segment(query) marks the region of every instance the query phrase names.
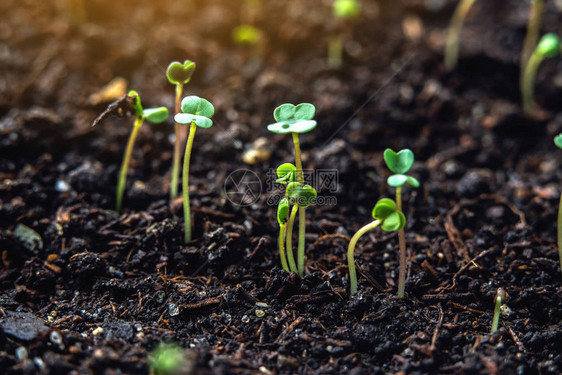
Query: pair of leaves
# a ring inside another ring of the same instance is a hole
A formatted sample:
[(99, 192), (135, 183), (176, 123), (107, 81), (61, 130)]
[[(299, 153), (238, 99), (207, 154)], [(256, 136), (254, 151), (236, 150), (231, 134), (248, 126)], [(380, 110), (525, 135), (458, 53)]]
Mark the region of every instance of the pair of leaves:
[(392, 199), (384, 198), (377, 202), (372, 212), (373, 218), (381, 221), (381, 228), (385, 231), (391, 232), (399, 230), (404, 228), (406, 221), (405, 217), (403, 213), (397, 210), (395, 202)]
[(131, 106), (135, 114), (135, 116), (146, 119), (150, 123), (156, 124), (164, 122), (169, 116), (168, 108), (164, 107), (160, 107), (143, 109), (140, 98), (138, 92), (132, 90), (128, 93), (128, 97), (132, 100)]
[(560, 40), (556, 34), (552, 33), (548, 33), (543, 36), (537, 45), (536, 50), (537, 54), (544, 58), (551, 57), (555, 57), (560, 54)]
[(394, 188), (403, 186), (407, 183), (416, 188), (420, 185), (419, 181), (415, 178), (407, 175), (404, 173), (408, 172), (413, 165), (414, 161), (414, 154), (411, 150), (407, 149), (402, 150), (396, 153), (391, 149), (386, 149), (384, 153), (384, 160), (388, 168), (396, 174), (390, 176), (387, 181), (388, 184)]
[(296, 168), (293, 164), (289, 163), (285, 163), (283, 164), (277, 168), (277, 176), (279, 178), (275, 181), (278, 183), (285, 184), (293, 182), (297, 181), (296, 180)]
[(317, 122), (313, 120), (316, 111), (314, 105), (307, 103), (302, 103), (296, 106), (288, 103), (277, 107), (274, 111), (274, 117), (277, 122), (273, 124), (268, 125), (268, 130), (274, 133), (281, 134), (294, 133), (298, 133), (300, 134), (308, 132), (316, 128)]
[(314, 203), (317, 197), (317, 192), (312, 186), (308, 185), (304, 185), (299, 182), (292, 182), (287, 186), (286, 193), (287, 197), (291, 200), (292, 203), (301, 207), (307, 207), (313, 203)]
[(211, 119), (215, 112), (213, 105), (207, 100), (196, 96), (188, 96), (183, 99), (181, 103), (181, 109), (182, 113), (175, 115), (175, 122), (182, 124), (189, 124), (194, 123), (198, 126), (204, 128), (210, 128), (213, 123)]
[(185, 60), (183, 64), (177, 61), (170, 63), (166, 71), (166, 75), (169, 82), (173, 84), (187, 84), (190, 80), (196, 67), (195, 63), (189, 60)]
[(554, 142), (555, 144), (558, 148), (562, 149), (562, 133), (558, 135), (554, 138)]
[(334, 0), (333, 7), (333, 13), (336, 18), (345, 19), (352, 19), (356, 18), (360, 15), (361, 11), (361, 4), (356, 0)]

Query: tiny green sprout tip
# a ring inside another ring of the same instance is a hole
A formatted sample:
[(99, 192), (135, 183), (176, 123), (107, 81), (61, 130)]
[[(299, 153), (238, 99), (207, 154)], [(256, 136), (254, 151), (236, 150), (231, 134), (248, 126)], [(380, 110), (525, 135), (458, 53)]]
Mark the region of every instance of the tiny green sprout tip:
[(151, 123), (156, 124), (164, 122), (169, 116), (168, 109), (164, 107), (150, 108), (144, 109), (142, 106), (140, 96), (137, 91), (131, 90), (128, 95), (130, 106), (135, 115), (135, 120), (133, 125), (133, 129), (129, 137), (121, 167), (119, 174), (116, 192), (116, 211), (120, 212), (122, 208), (122, 204), (128, 168), (132, 154), (134, 144), (139, 130), (145, 119)]
[(352, 19), (356, 18), (360, 15), (361, 11), (361, 4), (356, 0), (334, 0), (333, 7), (333, 13), (336, 18), (345, 19)]
[(277, 122), (268, 126), (268, 130), (274, 133), (281, 134), (296, 133), (300, 134), (308, 132), (312, 130), (316, 127), (317, 123), (316, 121), (312, 120), (315, 115), (315, 109), (314, 105), (307, 103), (303, 103), (296, 106), (292, 104), (284, 104), (276, 108), (274, 112), (274, 117)]
[(554, 142), (555, 144), (558, 148), (562, 149), (562, 133), (558, 135), (554, 138)]
[(150, 353), (148, 363), (151, 373), (158, 375), (170, 375), (179, 374), (183, 368), (184, 369), (187, 364), (187, 358), (184, 349), (176, 344), (166, 344), (162, 343)]
[(506, 300), (507, 296), (507, 294), (504, 289), (500, 287), (500, 288), (497, 289), (496, 295), (494, 299), (494, 303), (495, 305), (494, 310), (491, 330), (491, 334), (495, 333), (497, 331), (499, 323), (499, 319), (501, 310), (502, 303), (503, 305)]
[(196, 63), (189, 60), (185, 60), (183, 64), (177, 61), (171, 62), (168, 66), (166, 72), (166, 76), (168, 80), (171, 84), (187, 84), (191, 79), (196, 67)]
[(543, 36), (539, 42), (536, 49), (538, 54), (546, 58), (551, 57), (557, 57), (560, 53), (560, 39), (556, 34), (552, 33), (548, 33)]
[(374, 221), (364, 226), (356, 232), (350, 241), (347, 252), (350, 283), (350, 294), (352, 295), (356, 293), (357, 289), (357, 279), (354, 258), (354, 249), (359, 238), (367, 232), (379, 226), (380, 226), (382, 230), (389, 232), (397, 231), (403, 228), (406, 223), (406, 219), (403, 213), (397, 209), (396, 203), (392, 200), (387, 198), (383, 198), (377, 202), (372, 212), (372, 216)]
[(195, 132), (197, 127), (206, 128), (210, 128), (213, 123), (211, 119), (215, 112), (214, 106), (208, 100), (195, 96), (188, 96), (183, 99), (181, 103), (181, 109), (182, 113), (175, 115), (175, 121), (180, 124), (189, 125), (190, 129), (185, 150), (182, 177), (182, 187), (184, 218), (184, 242), (187, 243), (191, 242), (191, 222), (189, 192), (189, 169), (191, 153)]
[(233, 39), (237, 44), (244, 45), (254, 45), (258, 43), (262, 37), (261, 31), (255, 27), (249, 24), (245, 24), (236, 27), (233, 31)]

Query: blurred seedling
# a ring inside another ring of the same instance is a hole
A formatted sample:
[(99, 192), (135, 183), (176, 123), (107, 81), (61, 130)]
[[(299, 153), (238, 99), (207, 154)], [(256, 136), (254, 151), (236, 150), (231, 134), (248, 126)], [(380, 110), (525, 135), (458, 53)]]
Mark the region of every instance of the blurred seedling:
[[(285, 247), (286, 229), (289, 217), (289, 213), (290, 207), (288, 198), (285, 196), (278, 202), (277, 218), (280, 228), (278, 240), (278, 247), (282, 266), (285, 271), (298, 273), (293, 252), (291, 251), (286, 254)], [(296, 168), (293, 164), (285, 163), (277, 168), (277, 183), (286, 184), (296, 181)]]
[(186, 125), (190, 125), (188, 137), (184, 155), (182, 175), (183, 208), (184, 214), (184, 242), (187, 243), (191, 242), (191, 219), (189, 193), (189, 170), (191, 153), (195, 134), (197, 127), (206, 128), (210, 128), (213, 124), (211, 118), (215, 112), (213, 105), (207, 100), (196, 96), (187, 96), (181, 102), (181, 113), (175, 115), (175, 121), (180, 124)]
[(475, 0), (460, 0), (456, 8), (451, 21), (448, 32), (445, 49), (445, 65), (448, 70), (453, 70), (456, 66), (458, 62), (459, 48), (460, 35), (467, 15), (475, 2)]
[(332, 68), (339, 68), (342, 64), (342, 59), (345, 42), (349, 39), (350, 29), (350, 23), (361, 15), (361, 3), (357, 0), (334, 0), (333, 5), (333, 14), (338, 24), (338, 34), (330, 38), (328, 49), (328, 65)]
[[(559, 257), (561, 273), (562, 271), (562, 195), (561, 193), (559, 204), (557, 224), (557, 241)], [(556, 146), (560, 149), (562, 149), (562, 134), (559, 134), (554, 138), (554, 142)]]
[(534, 89), (537, 72), (540, 65), (545, 58), (554, 57), (558, 56), (560, 53), (560, 41), (557, 35), (553, 33), (548, 33), (543, 36), (539, 42), (536, 48), (530, 57), (525, 67), (520, 84), (524, 111), (528, 113), (532, 111), (536, 106), (534, 95)]
[[(301, 157), (300, 144), (298, 135), (313, 130), (317, 124), (313, 119), (315, 115), (315, 109), (314, 105), (307, 103), (302, 103), (296, 106), (292, 104), (284, 104), (276, 108), (274, 112), (274, 117), (277, 122), (273, 124), (268, 125), (268, 130), (277, 134), (291, 134), (293, 139), (295, 154), (295, 170), (290, 173), (295, 176), (292, 182), (287, 181), (286, 195), (289, 201), (293, 206), (289, 215), (286, 234), (286, 250), (289, 255), (289, 261), (292, 253), (292, 237), (293, 227), (297, 212), (299, 213), (299, 228), (298, 243), (297, 266), (297, 273), (302, 277), (304, 273), (305, 247), (305, 231), (306, 233), (305, 211), (306, 207), (313, 203), (316, 198), (316, 191), (310, 186), (304, 184), (304, 180)], [(286, 174), (281, 177), (290, 178)]]
[[(396, 202), (397, 210), (402, 212), (402, 189), (404, 185), (408, 184), (415, 188), (419, 187), (419, 181), (414, 177), (406, 175), (414, 163), (414, 153), (408, 149), (402, 150), (396, 153), (391, 149), (386, 149), (384, 153), (384, 160), (387, 166), (394, 174), (387, 178), (388, 185), (396, 189)], [(404, 228), (400, 228), (398, 232), (400, 253), (399, 279), (397, 297), (404, 298), (405, 288), (406, 266), (406, 245)]]
[(372, 216), (374, 221), (364, 226), (355, 233), (351, 239), (348, 248), (347, 253), (349, 273), (350, 283), (350, 294), (352, 295), (356, 293), (357, 289), (357, 280), (354, 256), (354, 252), (358, 239), (369, 231), (374, 229), (379, 226), (381, 227), (383, 231), (391, 232), (400, 230), (405, 226), (406, 220), (404, 214), (398, 210), (395, 202), (392, 199), (384, 198), (377, 202), (372, 212)]
[(521, 78), (522, 80), (523, 73), (526, 65), (537, 44), (539, 38), (539, 34), (544, 6), (543, 0), (531, 0), (530, 16), (527, 27), (527, 31), (522, 51), (520, 64)]
[(151, 123), (156, 124), (164, 122), (169, 117), (168, 109), (164, 107), (151, 108), (143, 109), (139, 94), (135, 91), (131, 91), (126, 95), (115, 102), (109, 105), (107, 109), (93, 122), (92, 126), (96, 125), (112, 113), (116, 113), (122, 116), (132, 113), (135, 117), (133, 128), (128, 140), (118, 179), (116, 195), (116, 211), (120, 213), (122, 206), (122, 202), (128, 169), (135, 141), (139, 131), (145, 120)]
[(491, 330), (491, 334), (495, 333), (497, 331), (498, 327), (502, 304), (505, 302), (507, 296), (505, 290), (502, 288), (498, 288), (494, 299), (495, 305), (493, 317)]
[(184, 349), (175, 344), (161, 344), (149, 354), (148, 364), (149, 366), (149, 373), (152, 375), (178, 375), (186, 372), (186, 368), (188, 364), (188, 360)]
[[(190, 81), (196, 67), (195, 63), (189, 60), (186, 60), (182, 63), (175, 61), (170, 63), (166, 71), (166, 76), (169, 82), (175, 85), (175, 114), (180, 113), (181, 107), (181, 99), (183, 91), (183, 86)], [(175, 138), (173, 160), (170, 189), (170, 199), (172, 200), (176, 198), (178, 194), (179, 169), (181, 156), (182, 147), (186, 140), (187, 133), (185, 128), (176, 122), (174, 126)]]

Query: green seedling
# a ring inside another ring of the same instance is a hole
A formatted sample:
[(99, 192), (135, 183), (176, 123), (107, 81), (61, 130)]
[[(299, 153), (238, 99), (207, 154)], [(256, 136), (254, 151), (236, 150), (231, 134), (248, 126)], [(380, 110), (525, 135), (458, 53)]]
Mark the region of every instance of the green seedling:
[(531, 4), (530, 15), (527, 27), (527, 31), (521, 56), (520, 67), (521, 74), (521, 78), (522, 78), (525, 67), (530, 57), (538, 42), (543, 10), (544, 6), (543, 0), (531, 0)]
[(476, 0), (461, 0), (457, 6), (454, 13), (449, 27), (445, 49), (445, 65), (448, 70), (453, 70), (456, 66), (458, 62), (460, 35), (467, 15)]
[(343, 47), (349, 33), (349, 23), (359, 17), (361, 13), (361, 3), (357, 0), (334, 0), (333, 5), (333, 14), (338, 23), (339, 33), (330, 39), (328, 47), (328, 63), (331, 68), (339, 68), (342, 64)]
[(523, 109), (527, 113), (534, 109), (536, 105), (533, 94), (537, 71), (544, 58), (555, 57), (560, 54), (560, 41), (557, 35), (553, 33), (548, 33), (542, 37), (527, 63), (524, 70), (520, 84), (520, 86), (523, 102)]
[[(384, 153), (384, 160), (387, 166), (394, 174), (389, 177), (387, 181), (388, 185), (396, 189), (396, 200), (397, 210), (402, 212), (402, 189), (405, 184), (408, 184), (415, 188), (419, 187), (419, 181), (414, 177), (406, 175), (414, 163), (414, 155), (412, 151), (408, 149), (402, 150), (397, 153), (390, 149), (386, 149)], [(406, 266), (406, 252), (405, 233), (403, 227), (398, 230), (400, 254), (399, 279), (397, 297), (404, 298), (405, 288)]]
[[(285, 194), (285, 197), (281, 199), (278, 205), (277, 218), (280, 228), (278, 243), (279, 252), (283, 269), (288, 272), (298, 272), (292, 250), (286, 254), (285, 249), (286, 229), (289, 218), (290, 203)], [(296, 181), (296, 168), (293, 164), (285, 163), (277, 168), (277, 183), (288, 184)]]
[(143, 109), (139, 94), (135, 91), (130, 91), (126, 96), (112, 104), (108, 108), (102, 115), (95, 120), (92, 126), (94, 126), (106, 117), (110, 113), (114, 111), (119, 112), (125, 111), (134, 113), (135, 119), (132, 131), (129, 137), (121, 167), (118, 179), (116, 194), (116, 211), (120, 212), (122, 208), (122, 203), (128, 169), (135, 141), (139, 131), (145, 119), (149, 122), (155, 124), (164, 122), (169, 117), (168, 109), (163, 107)]
[[(268, 130), (277, 134), (291, 134), (293, 139), (295, 152), (295, 171), (291, 172), (295, 177), (288, 177), (286, 193), (290, 203), (293, 204), (288, 221), (286, 235), (286, 249), (288, 254), (292, 254), (292, 235), (294, 222), (297, 212), (299, 213), (299, 227), (297, 265), (297, 273), (302, 277), (304, 273), (305, 247), (305, 209), (313, 202), (316, 197), (316, 191), (308, 185), (304, 184), (300, 145), (298, 134), (306, 133), (314, 129), (317, 124), (313, 119), (315, 115), (315, 109), (314, 105), (307, 103), (303, 103), (296, 106), (292, 104), (284, 104), (276, 108), (274, 112), (274, 117), (277, 122), (273, 124), (268, 125)], [(290, 184), (288, 180), (294, 178)]]
[[(561, 193), (559, 204), (557, 224), (557, 241), (559, 257), (561, 273), (562, 271), (562, 195)], [(560, 149), (562, 149), (562, 134), (560, 134), (554, 138), (554, 142), (556, 146)]]
[[(189, 82), (196, 67), (195, 63), (189, 60), (185, 60), (183, 64), (176, 61), (170, 63), (166, 71), (166, 76), (169, 82), (175, 85), (175, 114), (180, 113), (181, 107), (181, 99), (183, 91), (183, 86)], [(173, 163), (171, 176), (170, 193), (170, 199), (172, 200), (176, 198), (178, 194), (179, 169), (181, 156), (182, 146), (186, 141), (187, 131), (186, 133), (186, 128), (177, 123), (174, 124), (175, 137)]]
[(357, 289), (357, 280), (354, 257), (354, 252), (356, 244), (360, 237), (369, 231), (381, 225), (383, 231), (391, 232), (399, 230), (405, 226), (406, 220), (404, 214), (397, 209), (397, 205), (392, 199), (385, 198), (378, 201), (372, 212), (372, 216), (375, 220), (359, 229), (353, 236), (350, 241), (347, 252), (348, 263), (350, 283), (350, 294), (352, 295), (356, 293)]
[(175, 344), (160, 344), (157, 348), (152, 351), (149, 355), (148, 363), (151, 375), (172, 375), (181, 374), (187, 365), (187, 357), (183, 348)]
[(175, 121), (180, 124), (190, 125), (190, 129), (184, 156), (182, 175), (183, 207), (184, 215), (184, 239), (185, 243), (191, 242), (191, 220), (189, 194), (189, 169), (191, 153), (195, 132), (197, 127), (206, 128), (210, 128), (213, 123), (211, 118), (214, 114), (215, 110), (212, 104), (205, 99), (195, 96), (188, 96), (183, 99), (181, 103), (181, 113), (175, 115)]
[(498, 288), (494, 301), (495, 301), (495, 305), (493, 318), (492, 322), (491, 333), (492, 334), (496, 332), (498, 328), (499, 320), (501, 309), (502, 304), (505, 302), (506, 298), (506, 293), (504, 289), (502, 288)]

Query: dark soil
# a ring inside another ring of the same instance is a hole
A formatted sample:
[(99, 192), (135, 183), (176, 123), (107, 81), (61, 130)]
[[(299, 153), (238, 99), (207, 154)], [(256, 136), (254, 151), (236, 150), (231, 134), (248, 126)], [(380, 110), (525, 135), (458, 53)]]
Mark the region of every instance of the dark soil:
[[(186, 374), (378, 373), (559, 374), (562, 370), (562, 285), (556, 245), (556, 219), (562, 168), (552, 138), (562, 130), (562, 63), (559, 58), (546, 61), (539, 71), (536, 93), (544, 112), (532, 117), (522, 115), (518, 90), (519, 59), (529, 4), (519, 0), (478, 1), (464, 29), (459, 69), (447, 74), (441, 61), (445, 31), (456, 2), (410, 1), (364, 1), (364, 17), (354, 25), (354, 39), (340, 71), (326, 66), (326, 42), (334, 29), (329, 2), (266, 0), (256, 22), (269, 39), (262, 60), (251, 59), (252, 52), (231, 43), (231, 30), (240, 23), (241, 0), (86, 1), (86, 21), (66, 8), (72, 1), (3, 0), (0, 4), (0, 252), (0, 374), (95, 374), (149, 373), (148, 354), (161, 342), (176, 342), (187, 350)], [(307, 267), (304, 279), (282, 271), (276, 248), (278, 227), (268, 191), (254, 204), (242, 207), (228, 201), (223, 186), (228, 174), (239, 169), (253, 170), (265, 182), (268, 170), (294, 160), (291, 139), (266, 132), (275, 107), (284, 102), (316, 104), (319, 127), (302, 137), (305, 169), (337, 169), (340, 183), (334, 195), (338, 205), (317, 205), (307, 210)], [(171, 60), (196, 60), (197, 69), (185, 92), (208, 98), (216, 107), (215, 126), (197, 132), (190, 174), (195, 241), (184, 246), (181, 201), (168, 202), (172, 122), (143, 126), (134, 149), (122, 215), (113, 211), (116, 176), (133, 119), (113, 116), (91, 129), (91, 122), (109, 103), (90, 104), (88, 98), (115, 77), (127, 78), (130, 88), (139, 91), (145, 106), (173, 105), (173, 87), (165, 80), (164, 69)], [(374, 231), (360, 240), (355, 260), (360, 270), (359, 294), (349, 297), (345, 254), (349, 237), (370, 219), (370, 212), (377, 199), (395, 194), (384, 182), (389, 174), (381, 159), (385, 148), (411, 148), (418, 158), (411, 173), (423, 183), (419, 190), (405, 189), (409, 268), (405, 299), (396, 299), (398, 245), (396, 235)], [(501, 317), (499, 331), (490, 336), (494, 294), (498, 287), (506, 288), (511, 313)], [(253, 165), (244, 164), (242, 153), (263, 136), (271, 156)], [(547, 0), (543, 30), (562, 33), (561, 10)]]

